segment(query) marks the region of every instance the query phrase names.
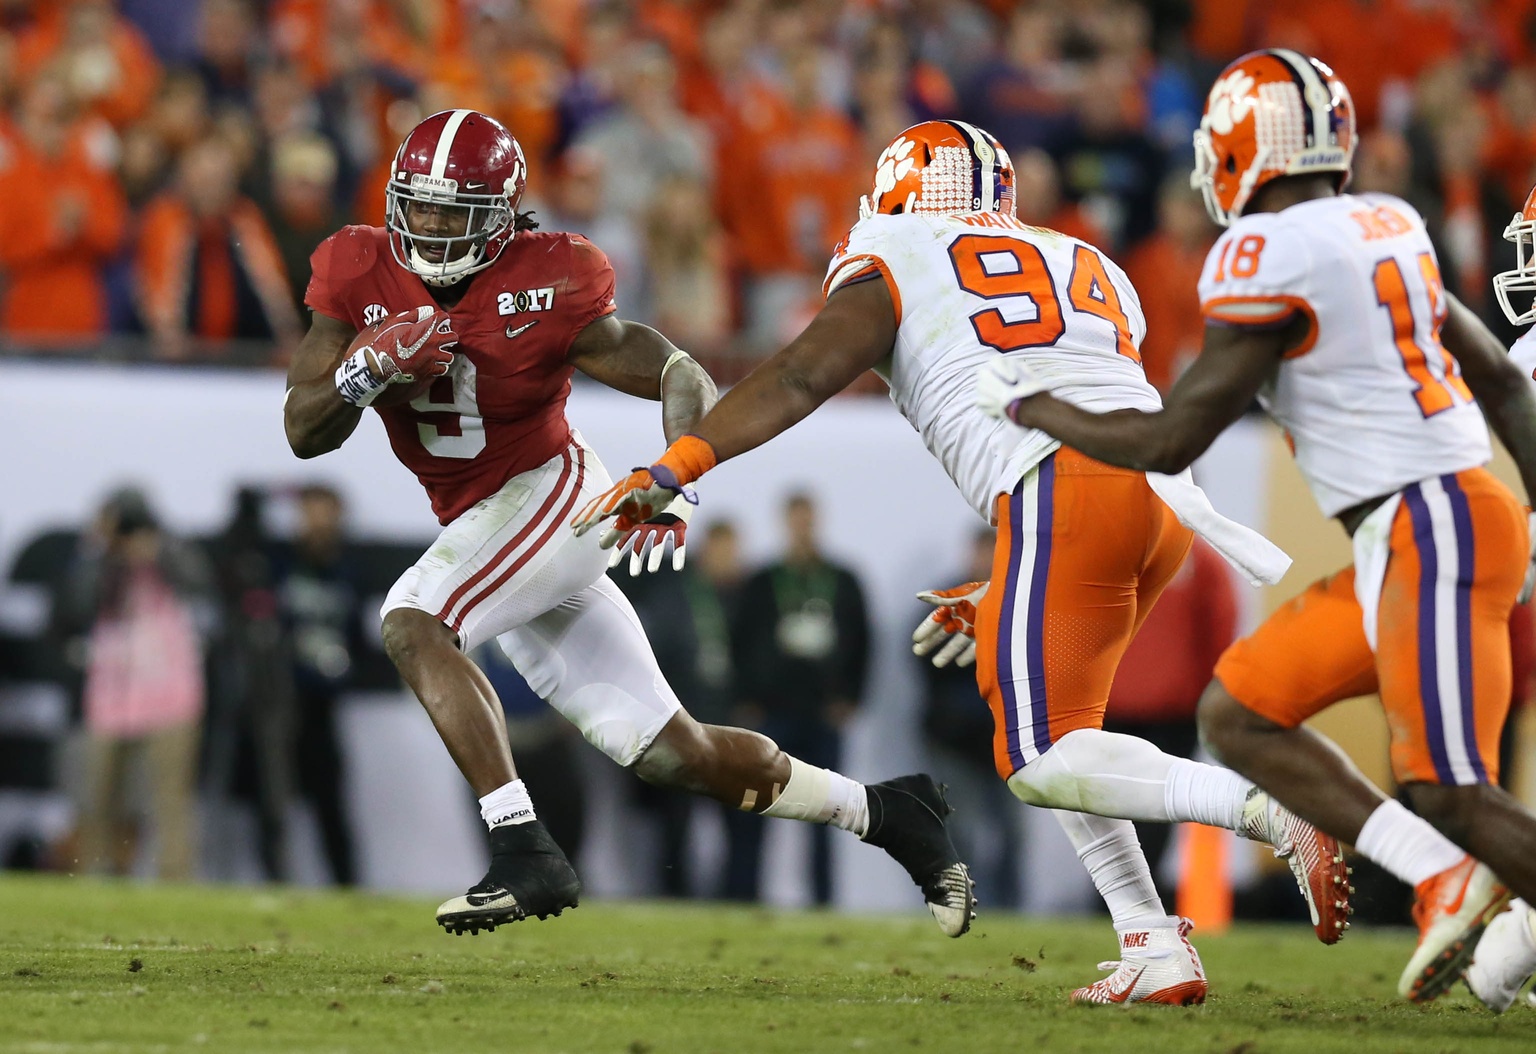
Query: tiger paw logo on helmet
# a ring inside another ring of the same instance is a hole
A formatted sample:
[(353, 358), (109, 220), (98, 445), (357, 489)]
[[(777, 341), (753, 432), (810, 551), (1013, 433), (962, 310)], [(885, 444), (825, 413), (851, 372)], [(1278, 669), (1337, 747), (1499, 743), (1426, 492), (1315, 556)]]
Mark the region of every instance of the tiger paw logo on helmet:
[(953, 215), (978, 212), (1002, 212), (1014, 216), (1014, 170), (1007, 152), (992, 134), (962, 121), (927, 121), (908, 128), (895, 137), (878, 158), (871, 192), (860, 200), (861, 219), (877, 213), (891, 215), (909, 213), (936, 215)]
[(1336, 172), (1339, 190), (1347, 184), (1355, 143), (1355, 116), (1348, 89), (1325, 63), (1288, 49), (1269, 49), (1244, 55), (1224, 69), (1209, 92), (1204, 115), (1194, 135), (1195, 165), (1190, 184), (1201, 192), (1209, 215), (1219, 226), (1228, 226), (1241, 215), (1255, 193), (1273, 178), (1315, 172)]
[(1238, 69), (1217, 80), (1210, 91), (1207, 111), (1211, 130), (1220, 134), (1230, 134), (1236, 125), (1242, 122), (1252, 110), (1254, 101), (1250, 96), (1254, 86), (1254, 78), (1244, 70)]
[(874, 183), (874, 192), (877, 198), (895, 189), (899, 181), (905, 178), (916, 166), (916, 160), (910, 156), (916, 144), (902, 135), (886, 147), (878, 160)]

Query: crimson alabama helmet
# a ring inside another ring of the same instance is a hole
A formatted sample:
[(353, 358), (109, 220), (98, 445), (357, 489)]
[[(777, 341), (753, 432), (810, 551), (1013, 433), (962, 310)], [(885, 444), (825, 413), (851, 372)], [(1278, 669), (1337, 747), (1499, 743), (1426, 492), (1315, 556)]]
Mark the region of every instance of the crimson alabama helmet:
[[(386, 226), (395, 260), (430, 285), (450, 285), (492, 264), (513, 236), (515, 212), (525, 188), (527, 167), (520, 144), (500, 122), (478, 111), (458, 109), (439, 112), (424, 119), (408, 134), (396, 153), (386, 190)], [(406, 220), (407, 206), (413, 203), (437, 204), (451, 210), (467, 210), (467, 224), (462, 235), (433, 235), (413, 233)]]

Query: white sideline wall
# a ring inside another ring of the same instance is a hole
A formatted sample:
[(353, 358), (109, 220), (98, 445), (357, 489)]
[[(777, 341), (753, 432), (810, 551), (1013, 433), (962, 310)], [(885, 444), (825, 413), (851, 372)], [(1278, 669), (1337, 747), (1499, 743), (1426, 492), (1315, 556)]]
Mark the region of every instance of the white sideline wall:
[[(345, 495), (354, 534), (371, 539), (427, 539), (437, 528), (422, 491), (389, 451), (382, 426), (370, 413), (343, 449), (306, 463), (292, 457), (281, 430), (282, 377), (276, 372), (8, 361), (0, 364), (0, 419), (14, 451), (0, 469), (0, 568), (8, 569), (20, 546), (46, 528), (84, 524), (107, 491), (128, 481), (143, 485), (166, 524), (176, 531), (205, 532), (220, 528), (229, 515), (235, 486), (248, 483), (277, 487), (323, 480)], [(856, 778), (877, 779), (922, 767), (917, 719), (919, 701), (907, 636), (922, 611), (912, 595), (919, 588), (951, 585), (977, 519), (888, 400), (874, 397), (838, 399), (768, 446), (718, 468), (702, 483), (698, 526), (720, 516), (736, 520), (750, 561), (768, 560), (779, 550), (781, 499), (804, 489), (818, 498), (824, 549), (862, 577), (874, 625), (875, 654), (865, 705), (848, 736), (845, 769)], [(449, 760), (420, 709), (405, 695), (348, 706), (343, 721), (363, 874), (369, 885), (408, 891), (451, 891), (478, 877), (475, 825)], [(664, 448), (657, 405), (586, 384), (573, 392), (569, 416), (615, 476), (652, 459)], [(1263, 426), (1245, 422), (1223, 438), (1197, 469), (1218, 508), (1247, 523), (1264, 522)], [(841, 905), (869, 911), (914, 906), (912, 888), (898, 868), (850, 838), (838, 840), (837, 883)], [(1048, 896), (1031, 907), (1068, 907), (1084, 898), (1086, 875), (1057, 882), (1065, 844), (1043, 814), (1032, 818), (1025, 866)], [(593, 816), (583, 876), (594, 892), (618, 895), (639, 891), (613, 816)], [(798, 903), (806, 896), (794, 825), (777, 823), (768, 844), (765, 890), (773, 903)], [(41, 617), (39, 599), (11, 592), (0, 600), (0, 617), (25, 623)], [(618, 794), (599, 792), (592, 798), (610, 811)], [(397, 785), (403, 772), (416, 773), (408, 790)]]

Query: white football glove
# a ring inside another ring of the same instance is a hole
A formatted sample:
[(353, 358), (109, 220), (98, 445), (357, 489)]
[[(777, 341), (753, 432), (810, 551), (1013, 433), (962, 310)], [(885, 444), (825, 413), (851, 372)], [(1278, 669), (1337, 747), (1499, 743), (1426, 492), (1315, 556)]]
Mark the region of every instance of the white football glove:
[(673, 571), (681, 571), (685, 564), (686, 534), (694, 504), (679, 493), (662, 511), (652, 518), (625, 530), (615, 526), (608, 527), (600, 537), (600, 547), (613, 547), (608, 563), (609, 568), (617, 567), (625, 556), (630, 558), (630, 576), (640, 576), (642, 568), (651, 573), (658, 572), (665, 558), (670, 557)]
[(1019, 355), (1000, 355), (978, 369), (976, 381), (976, 404), (983, 412), (994, 418), (1009, 419), (1009, 408), (1017, 401), (1045, 391), (1047, 387)]
[(1536, 512), (1530, 512), (1528, 516), (1528, 530), (1530, 534), (1530, 544), (1531, 560), (1528, 566), (1522, 586), (1517, 598), (1517, 603), (1524, 604), (1531, 600), (1533, 594), (1536, 590)]
[(913, 633), (913, 653), (921, 657), (939, 649), (930, 660), (935, 667), (944, 667), (953, 662), (962, 668), (975, 662), (975, 624), (978, 607), (987, 591), (990, 582), (972, 582), (947, 590), (918, 592), (917, 598), (935, 606), (937, 610), (923, 620)]

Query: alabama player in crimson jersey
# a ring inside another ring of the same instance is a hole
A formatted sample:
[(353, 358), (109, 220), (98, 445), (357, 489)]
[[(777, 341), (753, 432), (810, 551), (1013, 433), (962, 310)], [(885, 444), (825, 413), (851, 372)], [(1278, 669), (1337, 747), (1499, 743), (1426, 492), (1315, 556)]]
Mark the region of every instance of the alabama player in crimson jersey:
[[(573, 369), (633, 396), (660, 400), (667, 437), (683, 435), (715, 401), (715, 387), (703, 369), (653, 329), (615, 317), (613, 274), (602, 252), (579, 236), (542, 232), (517, 208), (526, 177), (522, 150), (505, 128), (482, 113), (453, 109), (426, 118), (403, 141), (392, 167), (385, 227), (346, 227), (316, 249), (307, 297), (314, 319), (289, 372), (284, 424), (294, 453), (309, 458), (339, 447), (357, 426), (365, 407), (376, 403), (395, 453), (420, 479), (444, 528), (439, 539), (387, 594), (382, 630), (386, 651), (425, 708), (479, 800), (490, 833), (491, 865), (483, 881), (438, 909), (438, 922), (451, 932), (475, 932), (532, 915), (542, 918), (577, 904), (579, 880), (540, 822), (510, 756), (501, 708), (487, 680), (465, 653), (494, 637), (530, 685), (600, 749), (648, 781), (707, 795), (744, 810), (843, 827), (888, 852), (922, 888), (930, 910), (948, 936), (964, 933), (974, 913), (969, 877), (945, 830), (942, 790), (923, 774), (866, 786), (787, 755), (758, 733), (696, 723), (681, 706), (661, 675), (631, 606), (603, 574), (607, 558), (597, 539), (576, 539), (563, 525), (577, 506), (609, 486), (610, 478), (564, 416)], [(675, 545), (674, 567), (681, 563), (687, 505), (682, 504), (604, 540), (651, 562)], [(350, 350), (362, 330), (372, 341)]]
[[(1199, 533), (1254, 580), (1276, 581), (1290, 560), (1264, 538), (1218, 515), (1194, 482), (1113, 468), (1060, 445), (1042, 433), (1020, 431), (981, 412), (973, 396), (979, 364), (1020, 354), (1038, 363), (1062, 397), (1099, 409), (1157, 408), (1160, 397), (1144, 376), (1137, 350), (1146, 329), (1135, 291), (1117, 266), (1092, 245), (1016, 219), (1012, 162), (993, 135), (961, 121), (930, 121), (905, 130), (883, 152), (858, 222), (834, 253), (825, 281), (826, 303), (804, 333), (733, 389), (652, 467), (636, 471), (582, 510), (574, 525), (583, 532), (611, 518), (621, 530), (663, 508), (718, 462), (748, 451), (786, 430), (870, 368), (888, 380), (894, 401), (977, 513), (999, 527), (993, 580), (923, 597), (942, 606), (936, 621), (919, 628), (919, 651), (934, 647), (948, 632), (974, 633), (979, 687), (994, 715), (993, 753), (998, 772), (1020, 800), (1053, 809), (1110, 910), (1122, 955), (1109, 975), (1072, 992), (1073, 1002), (1197, 1004), (1208, 994), (1203, 966), (1189, 938), (1191, 922), (1164, 911), (1131, 820), (1209, 823), (1270, 844), (1291, 866), (1325, 944), (1340, 939), (1348, 908), (1340, 846), (1231, 771), (1166, 754), (1147, 741), (1101, 729), (1110, 684), (1123, 651)], [(896, 492), (881, 515), (921, 515)], [(934, 658), (939, 665), (967, 649), (953, 638)]]
[[(1508, 621), (1512, 605), (1530, 594), (1528, 511), (1483, 467), (1491, 457), (1487, 423), (1514, 456), (1527, 494), (1536, 494), (1536, 401), (1520, 370), (1486, 327), (1444, 287), (1423, 221), (1408, 202), (1385, 194), (1345, 195), (1354, 144), (1353, 110), (1347, 89), (1324, 64), (1292, 51), (1276, 49), (1247, 54), (1227, 67), (1212, 88), (1197, 137), (1194, 183), (1226, 233), (1211, 249), (1198, 290), (1207, 322), (1203, 352), (1172, 390), (1162, 411), (1097, 415), (1052, 398), (1018, 361), (992, 365), (982, 380), (997, 411), (1109, 463), (1163, 471), (1184, 469), (1257, 398), (1287, 431), (1300, 469), (1324, 514), (1337, 518), (1353, 540), (1353, 566), (1314, 584), (1224, 654), (1199, 709), (1202, 737), (1221, 759), (1415, 888), (1420, 944), (1400, 978), (1399, 993), (1414, 1001), (1432, 1000), (1462, 976), (1481, 933), (1515, 891), (1529, 901), (1536, 892), (1536, 817), (1497, 786), (1498, 742), (1511, 696)], [(1386, 797), (1304, 720), (1341, 699), (1378, 692), (1390, 722), (1392, 767), (1415, 812)]]

